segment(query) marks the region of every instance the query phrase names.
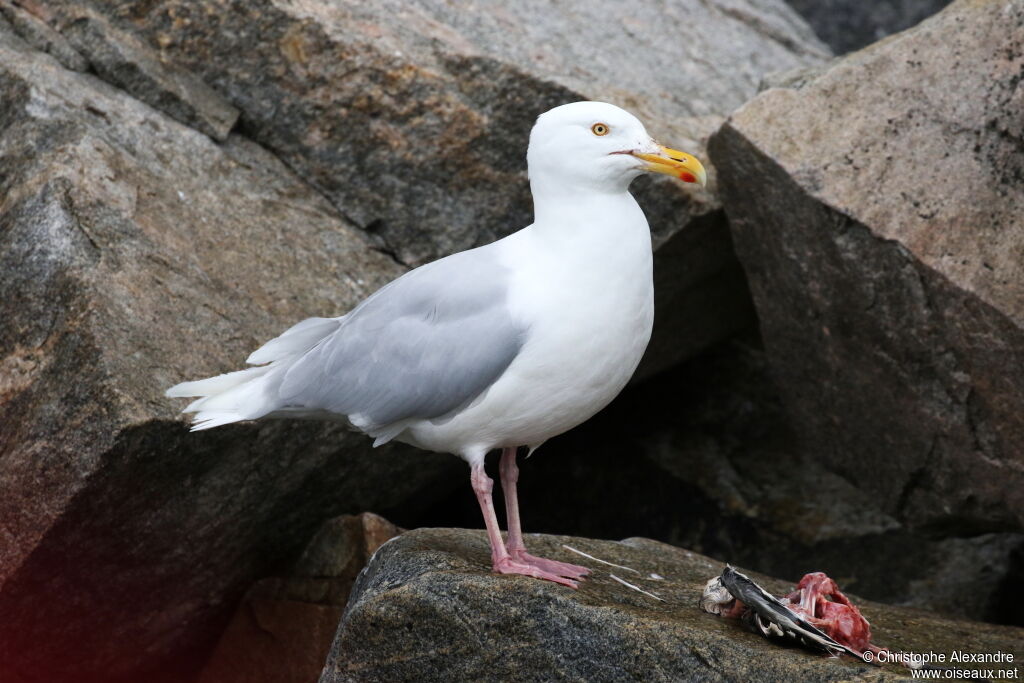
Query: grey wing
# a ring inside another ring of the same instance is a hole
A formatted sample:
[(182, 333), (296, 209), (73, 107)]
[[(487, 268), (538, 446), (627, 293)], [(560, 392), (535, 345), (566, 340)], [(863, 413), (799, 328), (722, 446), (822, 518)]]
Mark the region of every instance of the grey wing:
[(294, 363), (278, 388), (281, 405), (323, 410), (349, 416), (352, 422), (375, 437), (390, 425), (411, 418), (428, 419), (443, 416), (475, 398), (492, 384), (512, 362), (523, 344), (526, 329), (512, 318), (507, 306), (508, 274), (486, 247), (453, 255), (413, 270), (381, 289), (342, 319), (339, 328)]

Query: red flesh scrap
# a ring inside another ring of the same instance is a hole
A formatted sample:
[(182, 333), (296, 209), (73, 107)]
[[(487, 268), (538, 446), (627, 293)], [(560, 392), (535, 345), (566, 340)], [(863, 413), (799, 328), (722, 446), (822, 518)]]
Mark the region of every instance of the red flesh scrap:
[(858, 609), (839, 589), (838, 585), (823, 572), (815, 572), (804, 575), (794, 591), (785, 597), (790, 603), (790, 608), (806, 617), (808, 621), (838, 642), (860, 653), (873, 648), (870, 644), (871, 635), (870, 626)]

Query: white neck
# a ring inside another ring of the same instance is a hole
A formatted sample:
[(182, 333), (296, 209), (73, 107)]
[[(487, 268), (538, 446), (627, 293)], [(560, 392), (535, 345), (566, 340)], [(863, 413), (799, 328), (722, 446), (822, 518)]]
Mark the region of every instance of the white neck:
[(651, 240), (648, 224), (642, 210), (628, 191), (611, 194), (590, 191), (573, 194), (564, 193), (534, 195), (535, 221), (525, 232), (532, 234), (547, 254), (555, 255), (563, 268), (576, 264), (596, 272), (609, 268), (613, 271), (633, 267), (622, 265), (627, 263), (642, 264), (651, 261)]
[(600, 192), (588, 187), (575, 188), (563, 185), (553, 188), (543, 189), (537, 184), (531, 183), (534, 207), (534, 223), (540, 225), (560, 225), (567, 226), (591, 222), (595, 217), (604, 215), (629, 216), (643, 215), (632, 195), (625, 189), (615, 192)]

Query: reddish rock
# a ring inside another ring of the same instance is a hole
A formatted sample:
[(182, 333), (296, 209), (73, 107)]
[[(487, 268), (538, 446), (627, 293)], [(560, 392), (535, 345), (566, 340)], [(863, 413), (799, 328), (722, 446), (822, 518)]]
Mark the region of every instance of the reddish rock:
[(344, 516), (330, 520), (323, 525), (287, 576), (259, 581), (247, 593), (199, 678), (197, 683), (310, 683), (319, 677), (356, 577), (379, 546), (403, 531), (374, 513), (364, 513), (358, 516)]

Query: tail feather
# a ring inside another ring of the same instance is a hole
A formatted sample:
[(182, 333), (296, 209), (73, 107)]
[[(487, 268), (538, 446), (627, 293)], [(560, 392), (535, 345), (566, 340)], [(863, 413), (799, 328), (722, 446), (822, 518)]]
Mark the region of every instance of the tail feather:
[(235, 412), (245, 416), (239, 419), (255, 419), (264, 415), (277, 407), (272, 385), (268, 383), (263, 375), (226, 391), (198, 399), (190, 404), (183, 412), (219, 412), (226, 411)]
[(204, 412), (197, 414), (189, 431), (193, 432), (200, 431), (240, 421), (244, 419), (235, 413), (225, 412)]
[(278, 337), (266, 343), (249, 357), (248, 362), (258, 366), (196, 381), (184, 382), (170, 388), (164, 394), (169, 397), (198, 397), (182, 411), (194, 414), (192, 431), (198, 431), (244, 420), (258, 419), (283, 408), (277, 390), (287, 368), (293, 362), (338, 328), (341, 319), (331, 318), (310, 318), (297, 324)]
[(194, 416), (192, 432), (239, 421), (258, 418), (274, 410), (276, 404), (267, 381), (273, 366), (267, 365), (234, 372), (202, 380), (179, 384), (165, 392), (170, 396), (199, 396), (181, 412), (186, 413), (198, 413)]
[[(268, 368), (264, 367), (246, 369), (227, 373), (201, 380), (185, 382), (180, 383), (166, 390), (165, 397), (205, 397), (224, 392), (265, 373)], [(187, 408), (184, 412), (195, 412)]]

